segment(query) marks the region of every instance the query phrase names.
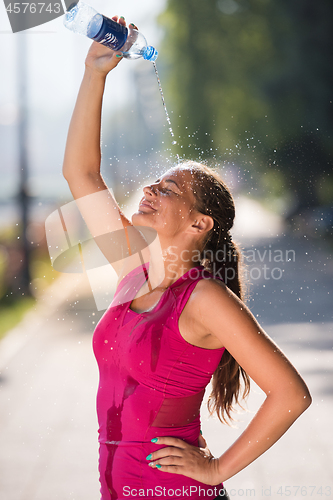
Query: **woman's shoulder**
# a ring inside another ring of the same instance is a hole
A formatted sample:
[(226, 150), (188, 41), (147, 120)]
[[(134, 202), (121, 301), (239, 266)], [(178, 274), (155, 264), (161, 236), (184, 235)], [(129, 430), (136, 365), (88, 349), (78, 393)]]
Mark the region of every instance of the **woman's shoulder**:
[(195, 346), (207, 349), (219, 349), (223, 348), (223, 342), (212, 336), (212, 330), (209, 322), (221, 325), (221, 321), (216, 320), (221, 313), (221, 320), (225, 309), (222, 305), (221, 295), (226, 294), (225, 285), (221, 279), (215, 278), (213, 275), (202, 268), (200, 275), (195, 280), (194, 286), (189, 288), (189, 292), (185, 298), (182, 305), (179, 321), (179, 329), (182, 336), (186, 341)]
[(208, 271), (204, 271), (202, 277), (203, 279), (198, 280), (187, 302), (187, 311), (192, 314), (197, 315), (207, 314), (211, 311), (222, 307), (223, 309), (229, 305), (237, 303), (244, 306), (243, 302), (239, 299), (225, 283), (218, 277), (214, 277), (214, 275)]
[(226, 288), (226, 286), (222, 279), (216, 277), (209, 271), (205, 269), (202, 269), (200, 279), (198, 280), (194, 290), (195, 290), (195, 294), (196, 298), (205, 296), (213, 294), (213, 295), (217, 294), (221, 294)]
[(183, 312), (183, 324), (189, 324), (202, 338), (206, 338), (208, 334), (217, 338), (221, 345), (226, 346), (225, 334), (232, 338), (233, 332), (240, 326), (242, 330), (248, 323), (249, 319), (252, 315), (242, 300), (234, 294), (230, 288), (221, 280), (212, 276), (204, 279), (200, 279), (197, 283), (189, 297)]

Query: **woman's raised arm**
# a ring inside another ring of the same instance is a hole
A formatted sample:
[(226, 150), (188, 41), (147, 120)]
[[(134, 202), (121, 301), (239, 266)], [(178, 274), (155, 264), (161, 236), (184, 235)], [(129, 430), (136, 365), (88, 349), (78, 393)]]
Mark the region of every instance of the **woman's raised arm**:
[[(103, 236), (133, 225), (121, 211), (114, 197), (103, 180), (100, 169), (101, 165), (101, 120), (103, 96), (107, 74), (116, 67), (122, 58), (121, 53), (116, 52), (94, 41), (86, 57), (84, 74), (73, 113), (69, 128), (63, 164), (63, 174), (68, 184), (79, 209), (92, 235), (106, 257), (114, 267), (118, 275), (124, 267), (124, 262), (114, 262), (113, 253)], [(124, 19), (120, 18), (119, 23), (125, 25)], [(138, 234), (138, 238), (142, 240), (142, 236)], [(118, 21), (117, 16), (112, 19)], [(120, 235), (120, 242), (124, 239)]]
[(107, 188), (101, 176), (100, 168), (101, 160), (101, 150), (100, 146), (101, 136), (101, 123), (102, 103), (106, 77), (109, 72), (116, 67), (121, 59), (120, 55), (103, 45), (93, 42), (86, 58), (84, 76), (80, 88), (70, 124), (67, 140), (63, 165), (63, 173), (75, 199)]

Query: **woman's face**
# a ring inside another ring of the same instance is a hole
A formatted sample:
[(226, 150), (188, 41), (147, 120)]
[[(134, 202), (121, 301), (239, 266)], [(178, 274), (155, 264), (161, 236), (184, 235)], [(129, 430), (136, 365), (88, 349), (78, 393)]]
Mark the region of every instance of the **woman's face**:
[(193, 192), (193, 184), (194, 178), (189, 169), (174, 168), (169, 170), (153, 183), (149, 186), (143, 188), (144, 195), (141, 200), (137, 212), (133, 214), (132, 219), (133, 224), (147, 226), (154, 228), (161, 235), (172, 237), (184, 232), (189, 225), (194, 224), (197, 212), (194, 208), (195, 202), (195, 198)]

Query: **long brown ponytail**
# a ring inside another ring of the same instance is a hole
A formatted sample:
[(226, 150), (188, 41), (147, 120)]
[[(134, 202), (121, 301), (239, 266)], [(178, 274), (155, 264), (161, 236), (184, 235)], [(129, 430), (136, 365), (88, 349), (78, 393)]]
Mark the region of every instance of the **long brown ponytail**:
[[(229, 232), (233, 225), (235, 214), (235, 207), (231, 193), (216, 171), (203, 164), (187, 161), (177, 167), (189, 169), (195, 178), (193, 191), (196, 199), (195, 209), (201, 213), (211, 216), (214, 221), (214, 226), (208, 234), (201, 252), (201, 264), (215, 276), (222, 278), (224, 282), (240, 299), (244, 301), (244, 292), (240, 277), (241, 259), (241, 254), (237, 246), (233, 241)], [(232, 420), (231, 413), (235, 404), (239, 404), (240, 395), (243, 399), (248, 395), (250, 387), (250, 380), (247, 374), (226, 349), (212, 378), (212, 390), (208, 402), (208, 409), (211, 414), (215, 411), (221, 422), (227, 423), (228, 419)], [(241, 396), (241, 380), (243, 379), (244, 389)]]

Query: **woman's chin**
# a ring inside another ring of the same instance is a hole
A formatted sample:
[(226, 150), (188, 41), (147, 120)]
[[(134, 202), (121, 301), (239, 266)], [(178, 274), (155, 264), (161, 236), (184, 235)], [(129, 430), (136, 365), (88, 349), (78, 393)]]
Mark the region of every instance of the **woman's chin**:
[(135, 225), (150, 226), (152, 225), (150, 220), (146, 217), (145, 217), (147, 214), (143, 212), (139, 211), (137, 211), (132, 215), (131, 220), (134, 226)]

